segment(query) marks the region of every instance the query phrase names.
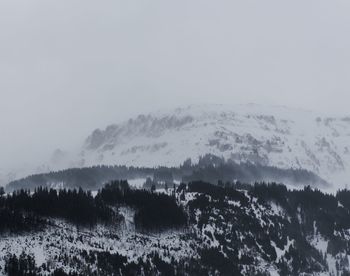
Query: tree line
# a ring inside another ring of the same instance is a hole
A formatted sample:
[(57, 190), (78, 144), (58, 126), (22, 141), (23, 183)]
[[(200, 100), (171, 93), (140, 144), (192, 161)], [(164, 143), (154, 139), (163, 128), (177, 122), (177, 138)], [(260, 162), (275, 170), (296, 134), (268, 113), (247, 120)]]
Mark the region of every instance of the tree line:
[(54, 172), (33, 175), (12, 182), (7, 185), (6, 190), (9, 192), (22, 189), (28, 189), (33, 190), (38, 187), (48, 187), (63, 186), (63, 188), (73, 189), (82, 188), (85, 190), (97, 190), (103, 187), (105, 183), (118, 179), (134, 179), (151, 177), (155, 183), (172, 183), (175, 179), (187, 183), (194, 181), (204, 181), (215, 185), (219, 180), (225, 182), (231, 182), (235, 180), (246, 183), (262, 182), (262, 181), (286, 183), (298, 185), (309, 185), (314, 186), (321, 185), (325, 186), (329, 184), (314, 173), (300, 169), (282, 169), (275, 167), (249, 163), (237, 163), (231, 160), (227, 160), (210, 154), (207, 154), (200, 158), (197, 164), (193, 164), (191, 160), (186, 160), (180, 167), (159, 167), (155, 168), (124, 166), (96, 166), (84, 168), (75, 168)]
[(115, 207), (124, 206), (129, 206), (136, 209), (134, 220), (137, 228), (148, 230), (160, 230), (175, 227), (181, 227), (185, 225), (187, 220), (187, 216), (182, 207), (177, 204), (175, 198), (164, 194), (153, 193), (145, 190), (134, 190), (130, 188), (127, 181), (112, 181), (99, 191), (97, 196), (93, 197), (90, 191), (85, 191), (81, 189), (66, 190), (68, 189), (58, 190), (38, 187), (32, 194), (29, 190), (20, 190), (4, 196), (0, 197), (0, 231), (23, 231), (33, 230), (47, 223), (47, 219), (54, 218), (63, 219), (80, 226), (87, 226), (92, 227), (98, 223), (111, 224), (119, 224), (123, 219)]

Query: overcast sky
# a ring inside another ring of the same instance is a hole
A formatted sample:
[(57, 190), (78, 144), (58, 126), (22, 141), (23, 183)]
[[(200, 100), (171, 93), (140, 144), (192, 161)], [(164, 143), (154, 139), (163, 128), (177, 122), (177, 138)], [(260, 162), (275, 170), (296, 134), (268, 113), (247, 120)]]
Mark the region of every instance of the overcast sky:
[(296, 0), (292, 1), (270, 0), (227, 1), (199, 0), (96, 1), (82, 0), (0, 0), (0, 162), (14, 163), (52, 151), (58, 147), (65, 147), (80, 142), (92, 129), (125, 119), (136, 113), (191, 103), (253, 103), (287, 105), (296, 107), (349, 114), (350, 88), (350, 0)]

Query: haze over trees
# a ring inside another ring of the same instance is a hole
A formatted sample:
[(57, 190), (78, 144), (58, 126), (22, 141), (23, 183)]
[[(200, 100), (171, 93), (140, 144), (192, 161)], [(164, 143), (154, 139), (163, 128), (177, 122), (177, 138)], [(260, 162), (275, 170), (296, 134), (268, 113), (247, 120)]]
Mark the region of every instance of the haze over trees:
[(98, 166), (87, 168), (77, 168), (43, 174), (34, 175), (9, 183), (6, 188), (7, 191), (26, 189), (33, 190), (38, 187), (78, 189), (79, 188), (86, 190), (97, 190), (103, 187), (104, 184), (115, 179), (145, 179), (150, 178), (155, 182), (152, 184), (163, 183), (167, 183), (171, 186), (174, 180), (187, 183), (193, 181), (205, 181), (216, 185), (218, 181), (229, 182), (239, 181), (246, 183), (251, 183), (264, 181), (269, 182), (285, 183), (296, 186), (300, 186), (309, 185), (315, 187), (325, 187), (329, 185), (326, 181), (313, 173), (306, 170), (296, 169), (283, 169), (249, 163), (238, 164), (232, 161), (223, 159), (212, 155), (206, 155), (199, 160), (198, 164), (194, 164), (189, 160), (185, 161), (180, 167), (174, 167), (170, 168), (166, 167), (151, 168), (119, 166)]

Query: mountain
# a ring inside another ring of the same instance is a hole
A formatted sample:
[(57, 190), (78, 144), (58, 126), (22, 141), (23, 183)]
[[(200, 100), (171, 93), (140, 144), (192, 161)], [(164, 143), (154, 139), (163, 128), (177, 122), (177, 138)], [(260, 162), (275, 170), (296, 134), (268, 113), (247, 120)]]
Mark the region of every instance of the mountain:
[(89, 192), (39, 189), (32, 193), (24, 191), (0, 197), (0, 274), (5, 275), (235, 275), (261, 275), (265, 276), (286, 275), (313, 275), (317, 276), (336, 275), (349, 276), (350, 240), (350, 191), (343, 190), (334, 195), (326, 194), (308, 187), (298, 191), (291, 191), (282, 185), (258, 185), (242, 187), (221, 187), (198, 181), (180, 186), (177, 190), (163, 189), (152, 192), (130, 189), (127, 182), (114, 181), (105, 186), (99, 193), (93, 195)]
[(112, 164), (154, 167), (159, 165), (168, 166), (178, 166), (190, 158), (194, 164), (204, 155), (210, 154), (240, 163), (244, 162), (287, 169), (292, 168), (309, 170), (331, 182), (338, 182), (341, 175), (347, 175), (350, 170), (350, 117), (332, 117), (320, 115), (314, 112), (283, 107), (270, 107), (251, 104), (230, 106), (220, 105), (211, 105), (191, 106), (163, 112), (157, 112), (137, 117), (121, 123), (108, 126), (105, 130), (96, 129), (86, 140), (75, 162), (80, 166), (88, 166), (100, 164)]
[(123, 122), (108, 126), (103, 130), (97, 129), (90, 134), (81, 146), (71, 151), (57, 149), (43, 166), (34, 162), (29, 166), (0, 172), (0, 184), (4, 185), (15, 179), (19, 179), (33, 174), (66, 169), (88, 167), (102, 165), (121, 165), (152, 168), (160, 166), (177, 167), (185, 162), (195, 164), (204, 156), (210, 155), (237, 163), (250, 163), (262, 166), (276, 167), (282, 169), (299, 169), (308, 170), (318, 175), (337, 188), (345, 186), (350, 178), (350, 117), (333, 117), (320, 114), (310, 111), (280, 107), (249, 104), (250, 105), (205, 105), (191, 106), (141, 115)]

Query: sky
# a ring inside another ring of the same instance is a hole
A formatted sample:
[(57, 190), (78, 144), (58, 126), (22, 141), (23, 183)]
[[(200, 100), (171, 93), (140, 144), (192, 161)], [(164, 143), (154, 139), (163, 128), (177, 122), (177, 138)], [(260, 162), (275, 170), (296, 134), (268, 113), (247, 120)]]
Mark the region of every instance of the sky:
[(42, 158), (57, 148), (65, 148), (80, 144), (93, 129), (121, 121), (139, 113), (191, 104), (212, 103), (255, 103), (267, 105), (282, 105), (349, 115), (350, 90), (350, 0), (296, 0), (292, 1), (270, 0), (259, 1), (167, 0), (136, 1), (104, 0), (99, 1), (85, 0), (0, 0), (0, 167)]

